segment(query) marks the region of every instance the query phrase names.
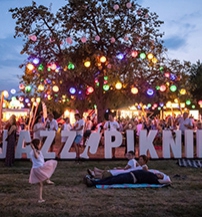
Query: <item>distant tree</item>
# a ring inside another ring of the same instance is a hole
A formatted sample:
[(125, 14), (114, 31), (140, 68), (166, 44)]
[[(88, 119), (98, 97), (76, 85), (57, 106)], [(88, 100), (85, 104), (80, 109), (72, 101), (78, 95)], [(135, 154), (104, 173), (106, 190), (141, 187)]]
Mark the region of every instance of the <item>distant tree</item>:
[[(164, 61), (163, 55), (165, 51), (161, 38), (163, 34), (159, 32), (159, 27), (163, 22), (158, 19), (158, 14), (149, 12), (149, 8), (144, 8), (137, 4), (135, 0), (131, 1), (125, 0), (68, 0), (66, 5), (60, 8), (55, 15), (50, 8), (40, 5), (39, 6), (33, 1), (31, 6), (11, 9), (9, 10), (12, 14), (12, 18), (16, 20), (15, 37), (22, 37), (24, 42), (23, 48), (21, 54), (28, 54), (28, 59), (20, 66), (25, 69), (25, 73), (22, 77), (22, 81), (27, 85), (32, 85), (35, 92), (39, 92), (41, 96), (44, 100), (48, 98), (56, 103), (58, 102), (68, 103), (72, 100), (74, 106), (78, 109), (82, 109), (96, 105), (98, 110), (98, 120), (102, 120), (105, 109), (112, 106), (117, 107), (126, 103), (145, 100), (148, 88), (154, 88), (161, 76), (160, 66)], [(27, 64), (32, 63), (35, 57), (39, 58), (39, 62), (35, 63), (33, 69), (28, 69)], [(137, 87), (139, 92), (136, 96), (131, 93), (131, 87)], [(120, 82), (123, 87), (119, 90), (115, 89), (116, 82)], [(75, 87), (76, 93), (70, 93), (70, 87)], [(53, 85), (58, 86), (59, 90), (54, 92)], [(85, 61), (89, 61), (89, 67), (84, 66)], [(46, 86), (40, 90), (39, 85)]]
[(190, 91), (193, 97), (196, 101), (202, 100), (202, 64), (199, 59), (196, 63), (197, 64), (192, 64), (190, 71), (190, 75), (189, 79), (191, 90), (192, 91)]

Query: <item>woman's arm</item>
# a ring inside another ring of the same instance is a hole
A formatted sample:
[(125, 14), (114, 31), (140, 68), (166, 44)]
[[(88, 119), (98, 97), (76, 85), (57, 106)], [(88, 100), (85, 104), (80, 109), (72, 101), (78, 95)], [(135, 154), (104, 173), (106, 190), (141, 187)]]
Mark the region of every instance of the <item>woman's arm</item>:
[(32, 150), (33, 149), (34, 156), (37, 160), (39, 156), (39, 154), (33, 145), (32, 143), (31, 145)]

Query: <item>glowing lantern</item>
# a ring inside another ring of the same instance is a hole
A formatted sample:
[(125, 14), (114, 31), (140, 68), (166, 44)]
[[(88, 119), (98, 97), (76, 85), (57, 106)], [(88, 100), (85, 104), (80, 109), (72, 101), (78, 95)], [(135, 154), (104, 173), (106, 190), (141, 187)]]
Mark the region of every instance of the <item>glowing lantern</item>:
[(67, 37), (66, 40), (66, 41), (68, 44), (72, 44), (72, 40), (71, 37)]
[(176, 85), (171, 85), (170, 88), (171, 91), (174, 92), (178, 89), (177, 88)]
[(163, 75), (168, 78), (170, 77), (170, 73), (168, 72), (167, 72)]
[(84, 43), (88, 40), (87, 39), (84, 35), (81, 39), (81, 42)]
[(31, 86), (29, 85), (25, 87), (25, 92), (30, 92), (31, 90)]
[(95, 38), (96, 41), (100, 41), (100, 36), (96, 35)]
[(106, 91), (108, 91), (110, 87), (108, 86), (110, 85), (105, 84), (104, 86), (103, 84), (103, 89)]
[(148, 89), (147, 91), (147, 95), (152, 96), (154, 93), (155, 92), (151, 89)]
[(180, 101), (176, 98), (175, 100), (174, 98), (174, 102), (177, 103)]
[(42, 71), (44, 68), (42, 64), (40, 64), (38, 68), (39, 71)]
[(38, 91), (43, 91), (44, 89), (44, 85), (43, 84), (39, 84), (38, 89), (37, 87)]
[(114, 43), (116, 41), (114, 37), (113, 36), (110, 40), (111, 43)]
[(202, 100), (199, 100), (198, 103), (201, 107), (202, 105)]
[(25, 88), (24, 84), (20, 84), (19, 87), (20, 90), (23, 90)]
[(101, 56), (100, 58), (100, 62), (103, 63), (107, 62), (106, 61), (106, 57), (105, 56)]
[(162, 65), (159, 69), (161, 71), (165, 70), (164, 69)]
[(186, 91), (183, 87), (180, 91), (181, 96), (182, 95), (185, 95), (186, 93)]
[(145, 59), (146, 58), (146, 54), (144, 53), (140, 53), (140, 57), (141, 59)]
[(73, 87), (72, 86), (69, 90), (69, 91), (71, 94), (75, 94), (76, 93), (76, 89)]
[(113, 7), (113, 8), (115, 11), (119, 9), (119, 5), (117, 4), (116, 3)]
[(137, 94), (138, 93), (138, 89), (136, 87), (132, 87), (131, 90), (132, 95), (133, 94)]
[(68, 69), (71, 70), (72, 68), (72, 71), (75, 67), (74, 64), (70, 62), (68, 65)]
[(8, 91), (4, 90), (2, 93), (2, 95), (6, 98), (10, 97), (9, 96), (9, 95)]
[(36, 65), (39, 64), (40, 61), (39, 58), (34, 58), (32, 62)]
[(104, 80), (108, 80), (108, 76), (104, 76)]
[(84, 64), (84, 66), (88, 68), (89, 66), (90, 68), (91, 62), (89, 61), (85, 61)]
[(116, 89), (120, 90), (122, 87), (122, 83), (121, 82), (117, 82), (115, 86), (116, 88)]
[(15, 94), (16, 92), (16, 90), (15, 89), (11, 89), (11, 92), (10, 90), (11, 94)]
[(195, 109), (195, 105), (192, 105), (192, 109)]
[(160, 90), (160, 86), (156, 86), (156, 90)]
[(154, 64), (158, 62), (157, 58), (155, 56), (154, 58), (153, 56), (152, 61)]
[(57, 65), (55, 63), (51, 63), (49, 67), (50, 67), (50, 69), (54, 71), (55, 69), (56, 71)]
[(53, 89), (54, 92), (58, 92), (59, 91), (59, 87), (56, 85), (54, 85), (52, 89)]
[(26, 103), (29, 103), (30, 100), (27, 98), (25, 100)]
[(34, 68), (33, 64), (29, 63), (28, 62), (27, 66), (26, 66), (29, 71), (32, 71)]
[(88, 87), (87, 90), (88, 93), (93, 93), (94, 90), (93, 87)]
[(124, 56), (123, 54), (119, 54), (118, 56), (117, 54), (117, 58), (120, 60), (121, 60), (125, 57)]
[(129, 1), (126, 5), (126, 6), (128, 9), (132, 7), (132, 5)]
[(161, 85), (160, 87), (160, 91), (163, 92), (166, 90), (166, 86), (165, 85)]
[(30, 39), (35, 42), (37, 39), (36, 35), (32, 35), (28, 37), (30, 38), (28, 39)]
[(41, 100), (38, 96), (36, 99), (37, 104), (38, 102), (39, 104)]
[(147, 58), (150, 60), (154, 58), (152, 57), (154, 57), (152, 53), (149, 53), (147, 56)]
[(21, 95), (19, 98), (19, 102), (20, 100), (22, 102), (24, 99)]
[(135, 58), (136, 57), (138, 56), (138, 52), (136, 51), (132, 51), (131, 56)]
[(191, 105), (191, 101), (190, 100), (186, 100), (185, 104), (186, 102), (186, 105)]

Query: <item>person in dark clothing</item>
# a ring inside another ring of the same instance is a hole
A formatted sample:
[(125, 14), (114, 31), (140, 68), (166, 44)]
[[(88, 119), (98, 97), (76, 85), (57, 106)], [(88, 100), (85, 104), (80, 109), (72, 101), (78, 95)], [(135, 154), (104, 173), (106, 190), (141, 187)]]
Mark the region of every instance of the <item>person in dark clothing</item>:
[(112, 176), (104, 179), (98, 180), (94, 180), (87, 177), (84, 178), (85, 184), (89, 187), (91, 187), (97, 185), (103, 185), (122, 184), (136, 184), (134, 183), (141, 184), (145, 183), (148, 184), (169, 184), (168, 181), (164, 181), (164, 175), (160, 173), (155, 174), (151, 172), (143, 170), (135, 170), (127, 173), (116, 175), (118, 176)]

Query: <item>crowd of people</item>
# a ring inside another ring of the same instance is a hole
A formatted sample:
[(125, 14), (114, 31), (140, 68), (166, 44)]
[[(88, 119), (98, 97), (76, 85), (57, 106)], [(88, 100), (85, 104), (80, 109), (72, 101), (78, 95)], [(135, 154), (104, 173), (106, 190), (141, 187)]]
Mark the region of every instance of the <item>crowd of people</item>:
[[(76, 113), (75, 116), (75, 124), (70, 123), (70, 119), (68, 117), (64, 118), (64, 122), (60, 128), (58, 127), (58, 123), (51, 112), (45, 120), (42, 113), (37, 117), (30, 131), (33, 139), (39, 139), (43, 145), (46, 138), (41, 137), (40, 132), (42, 130), (52, 130), (56, 132), (67, 131), (76, 131), (76, 136), (72, 146), (74, 147), (76, 154), (76, 159), (80, 159), (80, 148), (81, 144), (85, 145), (92, 131), (99, 131), (102, 135), (100, 145), (104, 145), (104, 131), (118, 131), (122, 133), (123, 137), (123, 144), (126, 148), (127, 137), (126, 136), (126, 130), (134, 130), (134, 146), (138, 144), (140, 132), (141, 130), (145, 130), (148, 132), (151, 130), (159, 130), (154, 141), (154, 144), (162, 144), (162, 130), (168, 130), (172, 131), (174, 137), (175, 135), (174, 130), (179, 129), (182, 133), (182, 143), (184, 143), (184, 133), (186, 129), (192, 129), (195, 131), (198, 129), (202, 129), (202, 124), (200, 120), (196, 120), (191, 116), (189, 116), (188, 112), (184, 112), (182, 115), (174, 116), (169, 115), (165, 119), (161, 119), (158, 117), (151, 118), (142, 116), (143, 117), (136, 117), (131, 119), (127, 118), (117, 118), (116, 120), (113, 113), (108, 113), (108, 118), (102, 122), (98, 123), (95, 118), (88, 116), (84, 119), (80, 114)], [(8, 145), (6, 157), (6, 166), (12, 166), (14, 161), (14, 156), (15, 146), (20, 130), (27, 129), (26, 125), (29, 122), (21, 117), (17, 121), (15, 116), (13, 114), (4, 128), (8, 130), (8, 135), (7, 139)], [(57, 157), (60, 158), (60, 153), (68, 137), (61, 136), (60, 145), (58, 149)], [(112, 150), (112, 158), (116, 158), (116, 150), (114, 147)], [(55, 143), (55, 138), (52, 144), (51, 143), (50, 151), (53, 151), (53, 147)], [(112, 137), (112, 141), (114, 141), (115, 137)], [(125, 149), (125, 153), (127, 153), (127, 149)]]

